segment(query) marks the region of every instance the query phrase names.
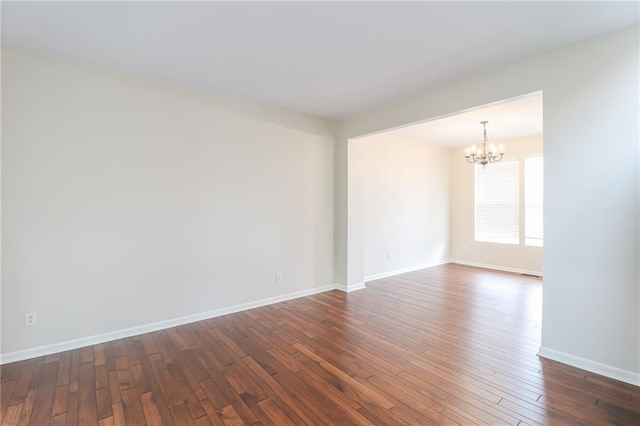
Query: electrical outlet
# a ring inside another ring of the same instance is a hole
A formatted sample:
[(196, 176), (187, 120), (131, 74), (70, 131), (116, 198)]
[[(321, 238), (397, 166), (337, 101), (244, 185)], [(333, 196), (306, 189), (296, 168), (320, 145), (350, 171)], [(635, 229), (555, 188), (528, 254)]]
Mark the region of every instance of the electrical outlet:
[(25, 313), (25, 326), (35, 326), (37, 323), (37, 317), (35, 312), (30, 312), (32, 313)]
[(281, 282), (282, 276), (281, 272), (277, 272), (275, 276), (275, 282)]

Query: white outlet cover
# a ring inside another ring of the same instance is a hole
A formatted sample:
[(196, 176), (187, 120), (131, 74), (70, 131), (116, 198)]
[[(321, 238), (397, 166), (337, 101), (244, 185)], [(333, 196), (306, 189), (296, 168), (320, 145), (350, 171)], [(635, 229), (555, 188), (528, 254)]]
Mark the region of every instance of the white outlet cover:
[(37, 324), (37, 318), (36, 313), (25, 313), (25, 326), (33, 326)]

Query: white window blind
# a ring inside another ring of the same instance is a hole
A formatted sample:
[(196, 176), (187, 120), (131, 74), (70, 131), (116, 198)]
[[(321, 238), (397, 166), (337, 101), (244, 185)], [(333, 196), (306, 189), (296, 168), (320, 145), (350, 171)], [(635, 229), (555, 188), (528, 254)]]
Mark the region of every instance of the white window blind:
[(543, 156), (531, 156), (526, 158), (524, 167), (525, 179), (525, 245), (543, 247)]
[(480, 165), (475, 165), (475, 241), (513, 244), (519, 244), (519, 160), (515, 158), (504, 158), (500, 162), (489, 164), (484, 168)]

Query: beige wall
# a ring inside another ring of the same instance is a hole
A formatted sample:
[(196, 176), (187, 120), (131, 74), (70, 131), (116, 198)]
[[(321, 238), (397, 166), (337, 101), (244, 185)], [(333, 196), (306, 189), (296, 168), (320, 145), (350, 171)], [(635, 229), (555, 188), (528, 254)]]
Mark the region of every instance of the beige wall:
[(464, 147), (453, 149), (451, 153), (451, 226), (450, 230), (451, 252), (451, 261), (472, 264), (495, 267), (507, 270), (513, 270), (540, 274), (543, 270), (543, 247), (524, 246), (524, 235), (525, 213), (523, 206), (524, 194), (524, 156), (543, 153), (542, 135), (500, 141), (506, 148), (508, 157), (518, 157), (520, 162), (520, 191), (521, 195), (520, 224), (520, 245), (478, 242), (474, 238), (474, 167), (464, 160), (465, 151)]
[(364, 244), (364, 269), (365, 281), (380, 277), (442, 263), (449, 258), (449, 149), (385, 133), (378, 135), (362, 138), (352, 142), (362, 145), (364, 204), (363, 220)]
[[(34, 355), (36, 348), (84, 338), (77, 344), (87, 344), (123, 330), (127, 333), (142, 332), (149, 323), (167, 327), (169, 321), (249, 303), (325, 288), (333, 284), (333, 125), (324, 120), (189, 89), (88, 64), (3, 47), (2, 70), (2, 353)], [(37, 312), (38, 326), (24, 327), (25, 312)], [(282, 272), (282, 282), (275, 283), (275, 272)]]

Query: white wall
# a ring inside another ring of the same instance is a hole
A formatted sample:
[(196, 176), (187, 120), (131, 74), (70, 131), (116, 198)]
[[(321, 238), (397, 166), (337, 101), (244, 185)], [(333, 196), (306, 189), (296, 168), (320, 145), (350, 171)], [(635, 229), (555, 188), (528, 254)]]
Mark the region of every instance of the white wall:
[[(2, 90), (2, 354), (110, 332), (298, 292), (311, 291), (333, 283), (333, 126), (324, 120), (220, 97), (95, 66), (3, 47)], [(38, 312), (38, 326), (24, 327), (24, 312)], [(282, 283), (274, 283), (275, 272), (282, 272)]]
[(449, 149), (385, 133), (362, 138), (352, 142), (362, 144), (363, 182), (364, 209), (363, 214), (364, 250), (364, 271), (365, 281), (409, 269), (431, 266), (447, 260), (449, 252)]
[(348, 287), (363, 278), (363, 266), (354, 252), (363, 251), (362, 236), (350, 229), (363, 219), (357, 215), (362, 199), (359, 188), (347, 180), (349, 139), (391, 128), (542, 90), (544, 95), (545, 219), (543, 322), (541, 354), (633, 383), (640, 383), (640, 290), (638, 262), (639, 248), (639, 127), (639, 35), (638, 26), (530, 59), (359, 116), (340, 124), (336, 149), (336, 279)]
[[(520, 245), (481, 242), (475, 241), (474, 226), (474, 167), (466, 162), (464, 158), (466, 147), (452, 149), (451, 162), (451, 261), (537, 274), (541, 274), (543, 270), (543, 248), (524, 245), (525, 208), (520, 209)], [(524, 200), (524, 171), (523, 162), (526, 155), (543, 154), (542, 135), (499, 141), (500, 145), (504, 143), (509, 157), (518, 157), (521, 165), (520, 170), (520, 194), (522, 208)]]

